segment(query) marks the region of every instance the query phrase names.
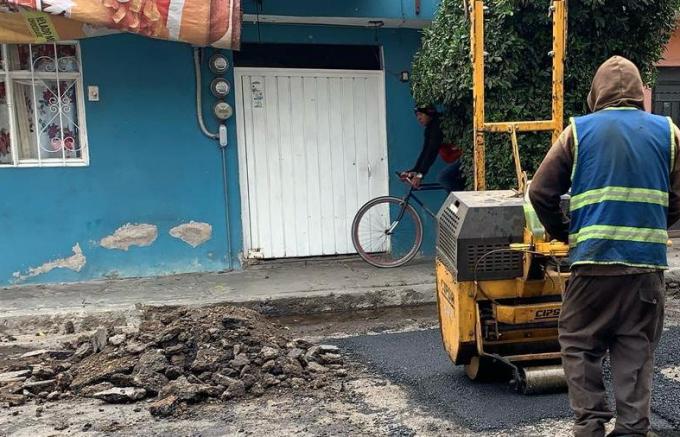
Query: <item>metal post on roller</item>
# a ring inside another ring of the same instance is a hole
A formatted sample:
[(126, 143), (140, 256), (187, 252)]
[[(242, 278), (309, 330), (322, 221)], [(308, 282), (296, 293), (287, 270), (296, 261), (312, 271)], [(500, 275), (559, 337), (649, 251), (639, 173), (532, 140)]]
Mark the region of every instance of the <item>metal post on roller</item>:
[(552, 120), (553, 124), (552, 143), (554, 144), (558, 139), (563, 129), (564, 123), (564, 67), (566, 55), (566, 39), (567, 13), (564, 0), (554, 0), (550, 8), (553, 19), (553, 49), (551, 53), (553, 58), (552, 79)]
[(470, 13), (470, 26), (471, 58), (473, 69), (473, 106), (474, 110), (473, 121), (474, 149), (474, 187), (476, 191), (486, 190), (485, 163), (485, 132), (497, 132), (501, 133), (516, 132), (532, 132), (551, 131), (553, 144), (559, 137), (564, 127), (564, 68), (566, 47), (567, 13), (565, 0), (553, 0), (549, 10), (552, 16), (553, 34), (553, 45), (550, 55), (553, 59), (552, 72), (552, 108), (550, 120), (503, 122), (486, 122), (485, 115), (485, 56), (484, 15), (487, 8), (482, 0), (473, 0)]
[(485, 116), (485, 92), (484, 79), (485, 75), (484, 24), (484, 12), (485, 6), (483, 0), (475, 0), (472, 2), (471, 21), (471, 52), (473, 68), (473, 97), (474, 117), (473, 121), (474, 149), (474, 190), (479, 191), (486, 189), (485, 166), (485, 145), (484, 138)]

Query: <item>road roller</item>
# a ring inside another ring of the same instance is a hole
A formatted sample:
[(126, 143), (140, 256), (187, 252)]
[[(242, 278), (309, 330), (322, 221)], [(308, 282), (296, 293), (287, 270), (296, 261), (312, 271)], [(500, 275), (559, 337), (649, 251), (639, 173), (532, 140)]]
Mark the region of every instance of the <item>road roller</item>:
[[(445, 349), (455, 365), (464, 365), (467, 375), (474, 380), (502, 376), (507, 369), (512, 386), (524, 394), (563, 390), (566, 386), (561, 361), (557, 327), (562, 297), (569, 276), (568, 245), (552, 239), (542, 227), (527, 197), (528, 188), (527, 175), (522, 169), (519, 153), (518, 134), (539, 133), (550, 134), (552, 144), (557, 140), (564, 127), (564, 64), (566, 47), (567, 13), (565, 0), (550, 0), (548, 12), (552, 17), (553, 43), (549, 54), (552, 59), (552, 117), (548, 120), (489, 122), (485, 119), (485, 66), (484, 15), (491, 12), (483, 0), (463, 0), (471, 28), (471, 58), (473, 69), (473, 103), (474, 191), (450, 193), (438, 214), (436, 273), (438, 310), (442, 337)], [(485, 156), (485, 139), (486, 135), (509, 135), (518, 188), (510, 190), (486, 191)]]
[(438, 225), (436, 270), (437, 298), (440, 326), (444, 347), (455, 365), (464, 365), (467, 374), (472, 380), (495, 378), (508, 374), (513, 387), (521, 393), (532, 394), (565, 389), (565, 379), (561, 364), (557, 327), (562, 295), (569, 277), (568, 248), (566, 244), (548, 239), (533, 210), (515, 190), (502, 191), (473, 191), (451, 193), (438, 214)]

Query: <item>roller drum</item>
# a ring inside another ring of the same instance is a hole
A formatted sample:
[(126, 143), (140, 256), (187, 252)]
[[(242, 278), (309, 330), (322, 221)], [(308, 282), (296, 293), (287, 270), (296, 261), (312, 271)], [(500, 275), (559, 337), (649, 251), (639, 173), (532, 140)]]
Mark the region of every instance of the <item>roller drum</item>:
[(529, 367), (518, 369), (519, 375), (516, 375), (513, 382), (517, 391), (528, 395), (550, 393), (565, 391), (567, 387), (565, 374), (561, 365), (555, 365), (551, 366), (545, 366)]

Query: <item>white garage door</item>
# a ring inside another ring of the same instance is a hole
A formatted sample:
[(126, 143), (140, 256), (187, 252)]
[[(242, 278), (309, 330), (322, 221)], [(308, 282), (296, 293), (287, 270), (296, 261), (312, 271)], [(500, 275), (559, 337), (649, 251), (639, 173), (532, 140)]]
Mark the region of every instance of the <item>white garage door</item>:
[(250, 257), (269, 258), (299, 257), (355, 253), (350, 234), (352, 220), (359, 207), (371, 198), (388, 194), (388, 176), (384, 84), (382, 71), (311, 70), (255, 68), (236, 68), (236, 84), (238, 139), (245, 251)]

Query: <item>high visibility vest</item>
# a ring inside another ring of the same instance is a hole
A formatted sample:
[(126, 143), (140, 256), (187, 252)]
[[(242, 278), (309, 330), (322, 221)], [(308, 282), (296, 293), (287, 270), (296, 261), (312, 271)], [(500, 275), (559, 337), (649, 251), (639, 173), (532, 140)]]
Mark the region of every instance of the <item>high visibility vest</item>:
[(574, 163), (572, 171), (570, 241), (570, 257), (572, 265), (593, 264), (612, 264), (663, 269), (667, 268), (667, 216), (670, 186), (670, 174), (674, 165), (676, 144), (673, 123), (670, 118), (653, 115), (634, 108), (609, 108), (586, 116), (571, 119), (574, 141)]

